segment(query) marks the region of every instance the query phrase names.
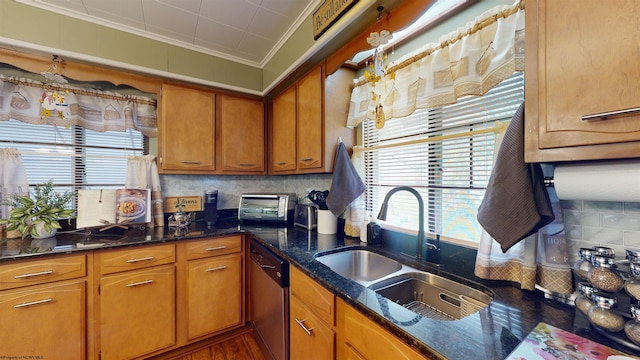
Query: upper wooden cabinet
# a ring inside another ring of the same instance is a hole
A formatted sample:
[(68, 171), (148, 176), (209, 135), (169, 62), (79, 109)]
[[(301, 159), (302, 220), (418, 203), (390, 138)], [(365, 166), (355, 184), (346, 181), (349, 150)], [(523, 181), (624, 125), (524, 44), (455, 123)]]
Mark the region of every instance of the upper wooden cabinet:
[(526, 51), (525, 92), (526, 105), (525, 114), (525, 160), (529, 162), (543, 162), (640, 157), (640, 64), (640, 44), (637, 40), (640, 35), (640, 2), (632, 1), (617, 2), (616, 6), (597, 0), (582, 0), (560, 1), (537, 0), (526, 2)]
[(264, 101), (229, 95), (218, 95), (218, 112), (216, 118), (217, 130), (217, 153), (221, 172), (228, 173), (243, 173), (262, 174), (266, 173), (266, 158), (265, 154), (266, 144)]
[(160, 116), (158, 136), (158, 153), (159, 173), (194, 173), (213, 172), (215, 168), (215, 124), (214, 120), (215, 108), (215, 94), (211, 91), (169, 84), (163, 84), (160, 103)]
[(164, 84), (162, 88), (159, 111), (160, 115), (158, 142), (159, 173), (167, 174), (266, 174), (265, 116), (264, 101), (218, 93), (206, 89), (170, 84)]
[(341, 68), (329, 77), (325, 77), (324, 65), (322, 64), (312, 70), (287, 89), (278, 95), (270, 102), (269, 131), (269, 174), (323, 173), (332, 171), (337, 142), (340, 137), (349, 148), (355, 143), (355, 131), (345, 127), (353, 81), (355, 75), (353, 71)]

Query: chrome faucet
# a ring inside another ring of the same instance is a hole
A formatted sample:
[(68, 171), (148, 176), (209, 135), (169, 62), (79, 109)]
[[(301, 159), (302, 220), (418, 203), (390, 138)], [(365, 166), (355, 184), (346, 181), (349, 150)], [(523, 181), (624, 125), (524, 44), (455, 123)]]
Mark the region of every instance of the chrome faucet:
[[(377, 218), (381, 220), (386, 220), (387, 214), (388, 202), (392, 195), (399, 191), (407, 191), (413, 194), (417, 198), (419, 207), (419, 222), (418, 239), (416, 260), (422, 260), (423, 245), (425, 241), (424, 230), (424, 203), (422, 198), (418, 191), (413, 188), (406, 186), (400, 186), (392, 189), (387, 193), (382, 204), (380, 211)], [(432, 244), (428, 244), (430, 249), (436, 246)]]

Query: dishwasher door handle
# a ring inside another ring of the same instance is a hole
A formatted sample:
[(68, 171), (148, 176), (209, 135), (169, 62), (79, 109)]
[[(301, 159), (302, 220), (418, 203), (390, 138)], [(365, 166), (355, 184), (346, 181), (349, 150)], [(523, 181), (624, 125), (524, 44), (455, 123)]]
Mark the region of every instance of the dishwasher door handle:
[(304, 324), (305, 320), (300, 320), (296, 318), (295, 319), (296, 323), (306, 332), (308, 336), (312, 336), (312, 334), (313, 328), (307, 328)]

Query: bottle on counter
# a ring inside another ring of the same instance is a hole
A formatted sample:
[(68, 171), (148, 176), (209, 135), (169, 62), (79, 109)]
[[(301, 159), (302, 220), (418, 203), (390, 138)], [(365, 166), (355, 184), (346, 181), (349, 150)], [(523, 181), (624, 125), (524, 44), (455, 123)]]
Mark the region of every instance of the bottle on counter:
[(640, 345), (640, 304), (632, 304), (630, 307), (631, 314), (633, 319), (628, 321), (627, 322), (624, 327), (624, 331), (628, 338), (635, 344)]
[(610, 309), (616, 305), (617, 300), (613, 294), (602, 292), (593, 293), (593, 299), (595, 306), (592, 306), (588, 312), (589, 321), (594, 325), (609, 332), (617, 332), (623, 329), (625, 325), (625, 321), (622, 315), (615, 313)]
[(574, 273), (581, 277), (581, 278), (586, 280), (588, 271), (593, 268), (592, 261), (592, 257), (596, 251), (591, 248), (579, 248), (579, 260), (575, 263), (573, 267)]
[(592, 262), (593, 268), (587, 272), (587, 278), (591, 284), (602, 291), (614, 293), (622, 289), (624, 282), (623, 278), (617, 271), (614, 264), (615, 258), (607, 256), (595, 255), (592, 258)]
[(628, 265), (630, 270), (631, 276), (625, 281), (624, 286), (625, 291), (633, 298), (640, 301), (640, 263), (633, 262)]
[(593, 285), (586, 281), (581, 281), (583, 282), (579, 282), (578, 286), (580, 293), (580, 295), (576, 297), (575, 302), (575, 306), (585, 315), (587, 315), (592, 306), (596, 306), (595, 305), (592, 298), (594, 293), (598, 292), (599, 290), (593, 286)]

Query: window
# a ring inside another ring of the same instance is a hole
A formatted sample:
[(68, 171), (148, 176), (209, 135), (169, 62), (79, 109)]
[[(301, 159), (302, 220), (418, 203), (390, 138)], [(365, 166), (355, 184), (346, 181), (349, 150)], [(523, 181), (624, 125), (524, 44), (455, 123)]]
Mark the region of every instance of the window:
[[(482, 96), (471, 96), (459, 99), (457, 103), (439, 108), (418, 110), (408, 117), (388, 120), (382, 129), (377, 129), (373, 120), (363, 122), (363, 143), (365, 147), (379, 147), (365, 153), (365, 174), (367, 208), (375, 217), (380, 208), (384, 197), (390, 189), (402, 185), (414, 187), (422, 196), (425, 207), (425, 231), (468, 244), (477, 246), (482, 229), (476, 219), (477, 210), (484, 195), (492, 167), (495, 136), (493, 131), (481, 132), (485, 129), (492, 129), (497, 121), (509, 121), (524, 99), (524, 82), (522, 73), (516, 73)], [(390, 198), (387, 220), (392, 225), (413, 230), (418, 230), (418, 207), (416, 198), (408, 192), (398, 192)], [(470, 135), (465, 133), (479, 131)]]
[(8, 147), (17, 148), (22, 154), (30, 186), (46, 182), (51, 178), (59, 191), (98, 188), (117, 188), (125, 185), (127, 168), (127, 156), (148, 154), (146, 138), (139, 132), (130, 129), (126, 132), (97, 132), (77, 127), (65, 127), (50, 125), (34, 125), (12, 120), (0, 122), (0, 147)]

